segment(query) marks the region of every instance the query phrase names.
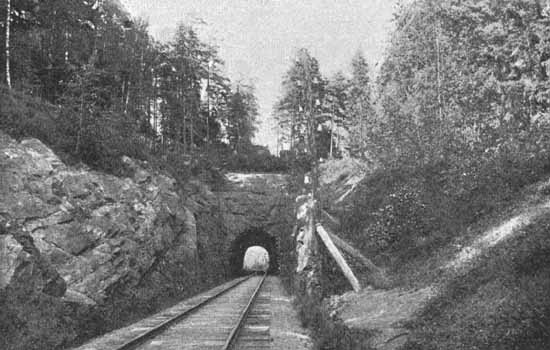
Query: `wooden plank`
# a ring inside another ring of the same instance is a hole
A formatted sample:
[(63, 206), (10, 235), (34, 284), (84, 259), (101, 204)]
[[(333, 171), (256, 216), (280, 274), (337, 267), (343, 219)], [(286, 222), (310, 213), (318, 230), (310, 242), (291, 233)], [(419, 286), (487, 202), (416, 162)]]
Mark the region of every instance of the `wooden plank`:
[(379, 288), (388, 288), (391, 284), (389, 280), (386, 276), (383, 270), (374, 264), (371, 260), (367, 258), (358, 250), (332, 232), (326, 230), (330, 237), (338, 248), (360, 261), (362, 265), (366, 267), (369, 273), (369, 282), (371, 282), (374, 287)]
[(327, 248), (329, 252), (336, 262), (342, 271), (344, 275), (348, 280), (353, 288), (355, 292), (359, 292), (361, 289), (360, 283), (349, 266), (344, 258), (338, 249), (335, 245), (327, 231), (323, 227), (321, 224), (317, 224), (317, 232), (319, 236)]

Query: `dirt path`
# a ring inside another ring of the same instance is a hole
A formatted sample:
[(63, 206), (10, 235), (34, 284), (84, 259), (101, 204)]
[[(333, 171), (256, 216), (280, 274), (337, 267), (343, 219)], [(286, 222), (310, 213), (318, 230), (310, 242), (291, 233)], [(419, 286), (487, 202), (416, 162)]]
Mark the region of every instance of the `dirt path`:
[(266, 289), (271, 293), (271, 300), (272, 320), (270, 332), (273, 340), (272, 349), (283, 350), (308, 350), (313, 349), (313, 343), (307, 330), (301, 326), (298, 316), (294, 308), (288, 295), (284, 289), (279, 278), (271, 276), (266, 281)]

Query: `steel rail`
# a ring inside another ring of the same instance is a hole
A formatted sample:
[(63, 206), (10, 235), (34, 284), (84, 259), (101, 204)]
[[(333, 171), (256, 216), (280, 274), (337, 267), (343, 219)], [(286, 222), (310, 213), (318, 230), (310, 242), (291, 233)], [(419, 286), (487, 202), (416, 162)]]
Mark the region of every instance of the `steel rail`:
[(237, 325), (233, 328), (224, 345), (220, 350), (229, 350), (232, 346), (240, 331), (243, 326), (252, 307), (267, 276), (267, 272), (265, 272), (262, 278), (258, 284), (249, 301), (246, 306), (243, 310), (239, 318)]
[(240, 281), (222, 290), (202, 301), (192, 306), (184, 311), (173, 317), (172, 317), (144, 333), (137, 336), (123, 344), (113, 349), (114, 350), (127, 350), (134, 349), (141, 344), (147, 340), (153, 338), (163, 331), (168, 327), (197, 310), (203, 306), (208, 303), (229, 291), (251, 278), (255, 274), (251, 274)]

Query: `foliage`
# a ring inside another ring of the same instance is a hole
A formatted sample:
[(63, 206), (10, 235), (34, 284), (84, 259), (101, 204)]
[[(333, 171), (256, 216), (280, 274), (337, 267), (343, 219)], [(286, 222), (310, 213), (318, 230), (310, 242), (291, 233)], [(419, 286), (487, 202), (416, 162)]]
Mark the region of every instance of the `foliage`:
[[(166, 44), (158, 43), (149, 35), (147, 22), (133, 18), (114, 0), (76, 1), (61, 0), (30, 1), (14, 1), (12, 12), (11, 74), (15, 90), (38, 97), (59, 107), (60, 116), (41, 118), (40, 124), (52, 122), (56, 124), (46, 126), (50, 133), (39, 130), (45, 125), (27, 125), (30, 131), (25, 131), (23, 125), (37, 123), (39, 118), (9, 118), (3, 121), (4, 128), (45, 140), (59, 150), (92, 166), (116, 173), (120, 171), (118, 157), (125, 155), (162, 163), (162, 159), (180, 157), (176, 162), (185, 168), (187, 163), (193, 163), (192, 167), (200, 167), (197, 161), (204, 160), (210, 149), (223, 148), (226, 143), (242, 158), (246, 158), (255, 132), (258, 113), (253, 89), (238, 85), (233, 92), (230, 81), (223, 73), (223, 65), (216, 48), (201, 41), (193, 27), (184, 23), (179, 24), (172, 41)], [(0, 62), (5, 68), (6, 52), (1, 52)], [(5, 7), (0, 8), (1, 19), (5, 20)], [(221, 168), (223, 158), (215, 167)]]
[(29, 97), (20, 93), (8, 92), (0, 86), (0, 129), (18, 138), (33, 137), (40, 139), (51, 147), (66, 161), (70, 163), (82, 161), (95, 168), (102, 169), (117, 174), (122, 174), (120, 157), (124, 155), (143, 160), (149, 159), (151, 155), (143, 145), (137, 135), (133, 133), (132, 124), (128, 119), (123, 119), (116, 115), (104, 113), (99, 113), (83, 121), (80, 134), (78, 130), (79, 116), (74, 114), (70, 108), (61, 108), (46, 104), (39, 99)]
[(286, 131), (285, 135), (290, 146), (290, 150), (297, 157), (301, 155), (306, 155), (313, 159), (316, 157), (315, 134), (319, 126), (322, 122), (322, 101), (325, 91), (325, 83), (319, 70), (319, 62), (305, 49), (300, 49), (297, 54), (296, 60), (286, 73), (283, 82), (283, 95), (275, 107), (277, 120), (280, 126)]
[(370, 215), (371, 223), (362, 232), (367, 244), (373, 246), (379, 250), (383, 250), (387, 248), (397, 249), (403, 246), (404, 242), (426, 235), (430, 231), (426, 221), (432, 219), (426, 209), (426, 205), (422, 203), (421, 194), (419, 188), (410, 183), (407, 183), (390, 192), (383, 204), (375, 211)]
[(369, 66), (361, 52), (359, 50), (353, 58), (351, 64), (352, 76), (349, 82), (349, 97), (346, 102), (346, 108), (348, 115), (348, 123), (351, 134), (349, 138), (350, 140), (350, 150), (352, 154), (361, 157), (366, 156), (367, 148), (370, 139), (368, 136), (369, 120), (374, 119), (374, 114), (372, 96), (372, 90)]
[(230, 95), (227, 108), (227, 136), (229, 144), (234, 151), (238, 153), (243, 153), (244, 149), (251, 147), (251, 141), (256, 129), (256, 119), (258, 115), (258, 110), (257, 101), (255, 97), (253, 88), (240, 85), (238, 85), (236, 91)]
[[(300, 49), (297, 54), (296, 60), (285, 75), (283, 82), (283, 95), (275, 106), (275, 116), (282, 131), (281, 141), (289, 146), (289, 150), (298, 157), (308, 149), (308, 142), (315, 144), (314, 150), (318, 158), (337, 158), (350, 153), (354, 156), (366, 156), (366, 131), (367, 125), (365, 121), (374, 116), (369, 66), (359, 50), (351, 61), (351, 77), (339, 71), (327, 80), (319, 73), (319, 62), (305, 49)], [(312, 129), (313, 139), (309, 141), (308, 127)]]
[(462, 172), (474, 169), (506, 152), (522, 150), (533, 156), (546, 151), (547, 137), (547, 102), (545, 97), (548, 86), (545, 65), (548, 47), (547, 15), (536, 1), (506, 1), (498, 4), (490, 1), (443, 2), (418, 1), (402, 7), (396, 16), (397, 28), (378, 80), (380, 116), (371, 129), (376, 133), (370, 136), (378, 143), (378, 149), (387, 163), (421, 165), (447, 161), (454, 172)]
[(246, 169), (246, 171), (257, 172), (277, 172), (284, 173), (288, 171), (288, 162), (281, 158), (272, 155), (265, 146), (249, 145), (239, 153), (232, 152), (224, 157), (227, 162), (225, 168), (232, 171), (236, 171)]
[[(445, 244), (475, 221), (499, 208), (524, 186), (539, 179), (550, 171), (548, 130), (549, 126), (547, 65), (550, 49), (548, 26), (550, 13), (537, 1), (452, 1), (417, 0), (400, 6), (395, 16), (396, 28), (376, 82), (373, 113), (363, 118), (363, 137), (358, 137), (365, 155), (375, 157), (380, 166), (379, 173), (366, 180), (354, 201), (354, 208), (346, 213), (347, 234), (371, 253), (384, 255), (393, 252), (399, 255), (395, 265)], [(359, 86), (369, 86), (366, 78)]]

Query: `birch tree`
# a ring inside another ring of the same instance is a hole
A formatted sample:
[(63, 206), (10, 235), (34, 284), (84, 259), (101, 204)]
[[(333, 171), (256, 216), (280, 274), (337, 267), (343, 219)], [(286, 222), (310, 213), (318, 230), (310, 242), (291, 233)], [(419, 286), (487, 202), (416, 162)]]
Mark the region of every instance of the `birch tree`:
[(6, 63), (5, 68), (6, 82), (7, 86), (11, 89), (10, 63), (10, 33), (11, 11), (11, 0), (6, 0), (6, 10), (5, 33), (5, 59)]

